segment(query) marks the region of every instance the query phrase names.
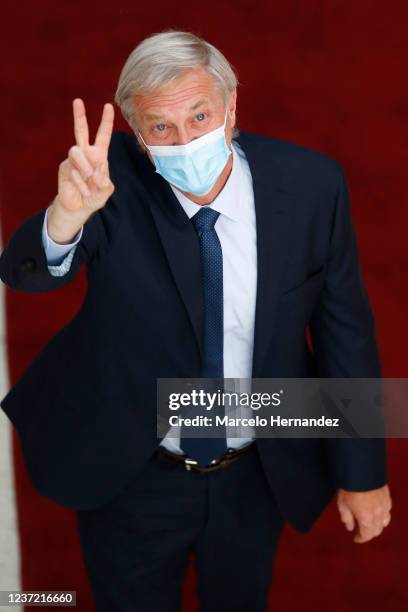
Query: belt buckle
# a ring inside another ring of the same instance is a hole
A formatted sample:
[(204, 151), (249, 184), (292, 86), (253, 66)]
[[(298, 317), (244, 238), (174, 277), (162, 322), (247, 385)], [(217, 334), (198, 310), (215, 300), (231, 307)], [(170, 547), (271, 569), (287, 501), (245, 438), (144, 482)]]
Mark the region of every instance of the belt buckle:
[(202, 473), (210, 472), (229, 464), (235, 460), (235, 459), (248, 449), (245, 447), (244, 449), (240, 450), (229, 448), (223, 456), (217, 458), (212, 460), (208, 466), (200, 467), (197, 460), (191, 459), (187, 457), (184, 458), (184, 466), (187, 471), (191, 471), (194, 467), (198, 471)]
[(193, 466), (198, 466), (198, 461), (189, 458), (185, 458), (184, 461), (184, 463), (185, 469), (190, 472)]
[(217, 458), (212, 460), (208, 466), (200, 466), (198, 461), (188, 458), (184, 458), (184, 465), (186, 470), (191, 471), (194, 467), (198, 472), (204, 473), (212, 471), (216, 468), (218, 464), (222, 465), (222, 458)]

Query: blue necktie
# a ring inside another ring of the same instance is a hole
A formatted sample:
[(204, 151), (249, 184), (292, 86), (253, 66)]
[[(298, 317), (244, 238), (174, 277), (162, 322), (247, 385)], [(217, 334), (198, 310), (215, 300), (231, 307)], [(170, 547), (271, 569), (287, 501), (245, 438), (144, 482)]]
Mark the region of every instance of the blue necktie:
[[(204, 304), (203, 349), (203, 360), (201, 376), (205, 378), (224, 378), (223, 358), (223, 262), (221, 245), (214, 227), (215, 223), (220, 213), (204, 205), (193, 217), (192, 222), (199, 236), (202, 272)], [(188, 438), (188, 428), (182, 425), (180, 445), (182, 450), (192, 459), (197, 460), (200, 465), (208, 465), (214, 459), (224, 454), (227, 449), (226, 442), (226, 436), (207, 438), (202, 437)], [(211, 411), (210, 416), (214, 419), (216, 414), (223, 416), (224, 410)], [(205, 409), (201, 408), (196, 414), (206, 414)], [(222, 392), (222, 385), (217, 387)]]

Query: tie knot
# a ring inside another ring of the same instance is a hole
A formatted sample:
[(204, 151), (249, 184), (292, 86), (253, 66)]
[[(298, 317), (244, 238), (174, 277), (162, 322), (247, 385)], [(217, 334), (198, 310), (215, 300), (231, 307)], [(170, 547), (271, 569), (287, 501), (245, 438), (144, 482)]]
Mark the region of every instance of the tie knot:
[(206, 206), (204, 206), (192, 217), (192, 221), (197, 231), (201, 231), (212, 230), (218, 217), (220, 214), (219, 212)]

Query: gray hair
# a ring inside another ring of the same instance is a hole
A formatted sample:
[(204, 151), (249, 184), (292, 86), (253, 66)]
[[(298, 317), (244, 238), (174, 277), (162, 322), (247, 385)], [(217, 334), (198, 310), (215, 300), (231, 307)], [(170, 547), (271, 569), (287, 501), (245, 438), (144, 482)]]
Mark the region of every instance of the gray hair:
[[(238, 83), (237, 76), (232, 66), (218, 49), (203, 39), (192, 33), (170, 29), (154, 34), (143, 40), (130, 54), (121, 72), (115, 96), (115, 102), (119, 107), (123, 116), (132, 128), (136, 131), (133, 102), (134, 95), (143, 95), (165, 87), (178, 78), (184, 70), (203, 66), (213, 78), (222, 95), (225, 105), (229, 100), (230, 96)], [(239, 132), (238, 128), (233, 128), (232, 138), (238, 136)]]

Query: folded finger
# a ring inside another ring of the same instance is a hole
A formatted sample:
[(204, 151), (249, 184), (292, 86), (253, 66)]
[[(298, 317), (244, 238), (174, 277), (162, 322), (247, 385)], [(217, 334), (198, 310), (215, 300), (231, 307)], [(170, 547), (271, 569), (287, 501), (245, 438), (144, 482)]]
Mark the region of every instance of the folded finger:
[(110, 183), (110, 179), (109, 175), (105, 172), (104, 172), (99, 169), (96, 169), (92, 177), (92, 180), (96, 186), (100, 189), (106, 189)]
[(382, 521), (382, 525), (383, 527), (387, 527), (390, 524), (391, 520), (391, 514), (389, 513), (387, 514), (386, 514)]
[(70, 148), (68, 156), (70, 161), (74, 165), (76, 169), (80, 171), (82, 176), (86, 179), (93, 175), (94, 169), (90, 162), (87, 158), (83, 150), (78, 146), (74, 146)]
[(382, 532), (384, 529), (384, 525), (381, 521), (381, 523), (376, 524), (373, 529), (373, 535), (374, 537), (378, 537)]
[(359, 543), (363, 543), (368, 541), (372, 539), (374, 536), (375, 529), (374, 526), (359, 525), (357, 533), (354, 539), (355, 542)]
[(85, 181), (83, 179), (79, 172), (74, 167), (71, 171), (71, 176), (73, 181), (79, 190), (81, 194), (85, 197), (89, 197), (91, 194), (91, 192)]
[(341, 512), (340, 517), (341, 515), (341, 520), (345, 526), (348, 531), (352, 531), (354, 529), (355, 523), (354, 518), (351, 512), (345, 511), (346, 512)]

